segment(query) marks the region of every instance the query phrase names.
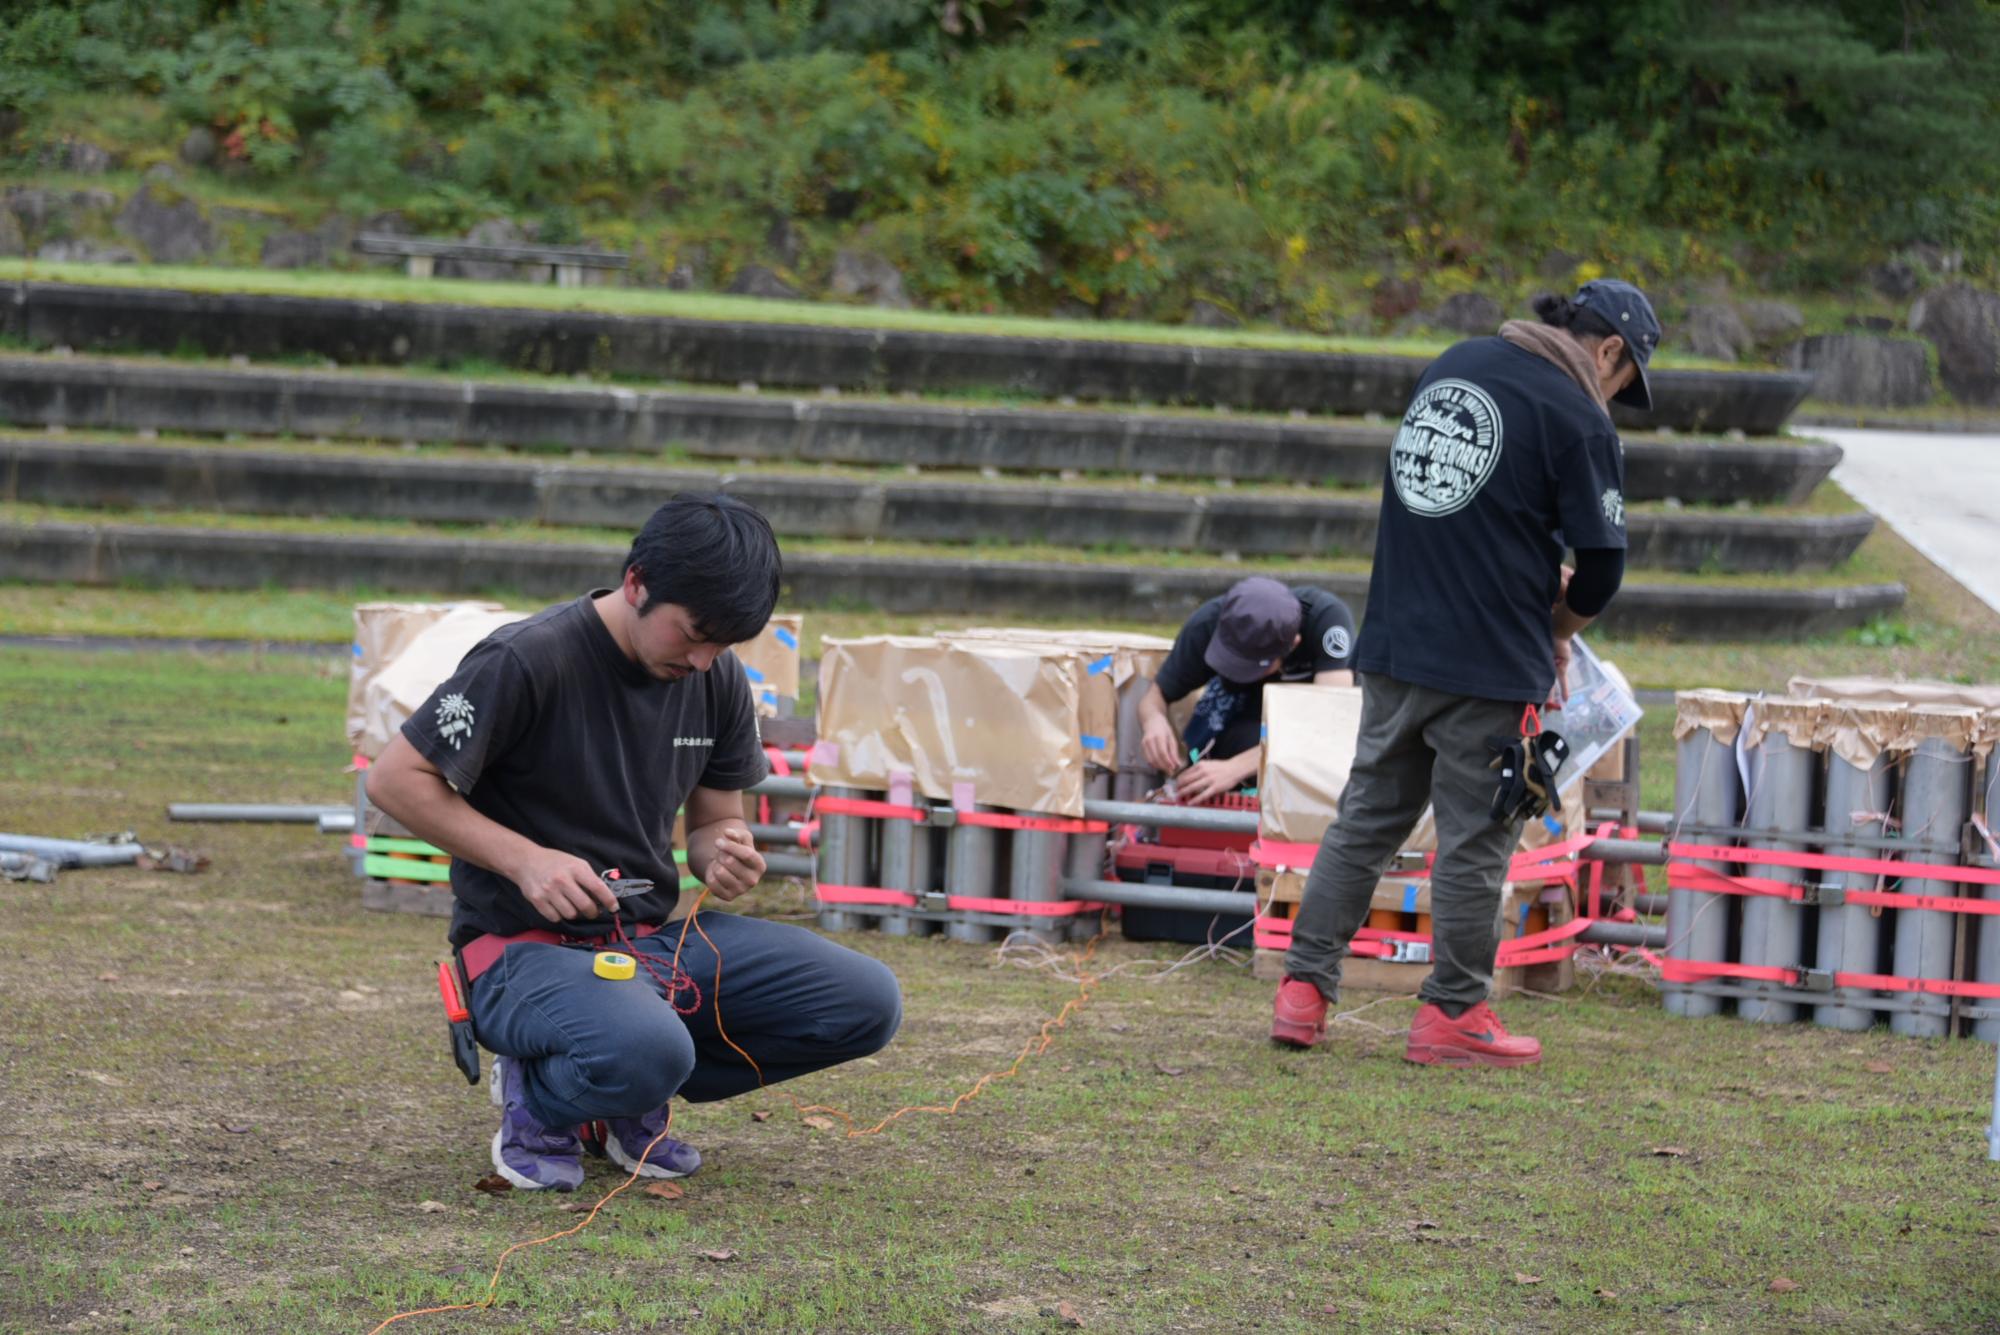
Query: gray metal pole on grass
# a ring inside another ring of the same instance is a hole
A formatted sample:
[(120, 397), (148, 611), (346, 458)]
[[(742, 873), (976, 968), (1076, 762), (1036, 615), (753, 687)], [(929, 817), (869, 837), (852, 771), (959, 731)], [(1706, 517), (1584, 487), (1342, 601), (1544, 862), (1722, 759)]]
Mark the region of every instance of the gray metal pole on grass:
[[(2000, 984), (2000, 916), (1981, 917), (1973, 972), (1974, 980), (1988, 984)], [(2000, 746), (1986, 756), (1984, 783), (1984, 818), (1987, 832), (2000, 832)], [(1994, 1013), (1974, 1020), (1973, 1034), (1984, 1041), (2000, 1043), (2000, 1001), (1985, 999), (1980, 1002), (1980, 1008)], [(2000, 886), (1986, 886), (1980, 893), (1985, 899), (2000, 899)], [(2000, 1076), (1996, 1076), (1996, 1125), (2000, 1125)], [(1964, 887), (1960, 893), (1976, 893), (1971, 887)], [(1999, 720), (1989, 715), (1988, 727)], [(2000, 859), (1992, 859), (1992, 865), (2000, 866)]]
[(130, 864), (136, 861), (144, 849), (138, 844), (105, 844), (13, 834), (0, 834), (0, 851), (27, 853), (66, 868), (92, 867)]
[(347, 806), (315, 805), (170, 803), (167, 808), (168, 818), (175, 821), (223, 823), (228, 822), (316, 824), (324, 815), (350, 812)]

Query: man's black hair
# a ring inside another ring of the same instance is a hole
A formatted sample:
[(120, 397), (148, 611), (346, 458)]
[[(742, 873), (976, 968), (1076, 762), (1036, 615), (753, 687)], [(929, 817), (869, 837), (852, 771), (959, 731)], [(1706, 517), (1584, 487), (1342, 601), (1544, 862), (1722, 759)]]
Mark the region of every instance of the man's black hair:
[(636, 536), (625, 562), (624, 570), (638, 569), (649, 598), (638, 610), (642, 617), (663, 603), (679, 604), (689, 612), (696, 633), (710, 643), (737, 644), (754, 638), (768, 622), (780, 594), (781, 556), (770, 522), (752, 506), (724, 494), (679, 493), (655, 511)]
[[(1578, 337), (1599, 341), (1612, 336), (1624, 337), (1623, 333), (1597, 312), (1577, 306), (1571, 298), (1553, 294), (1542, 294), (1532, 300), (1531, 307), (1544, 324), (1563, 329)], [(1621, 367), (1634, 359), (1627, 339), (1618, 363)]]

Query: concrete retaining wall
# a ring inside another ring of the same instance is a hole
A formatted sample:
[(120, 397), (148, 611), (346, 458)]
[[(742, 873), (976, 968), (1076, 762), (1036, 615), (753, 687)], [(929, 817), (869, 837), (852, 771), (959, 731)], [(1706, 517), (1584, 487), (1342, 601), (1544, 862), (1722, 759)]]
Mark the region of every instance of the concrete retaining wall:
[[(1165, 478), (1266, 480), (1374, 487), (1382, 480), (1394, 426), (1207, 416), (890, 404), (753, 395), (643, 392), (613, 388), (500, 384), (409, 377), (336, 375), (274, 369), (227, 370), (84, 358), (0, 357), (0, 420), (21, 426), (486, 444), (566, 450), (656, 452), (673, 446), (701, 458), (823, 462), (866, 466), (1144, 474)], [(1638, 437), (1627, 440), (1627, 497), (1635, 502), (1674, 497), (1695, 502), (1797, 503), (1811, 493), (1841, 458), (1837, 447), (1822, 442), (1760, 443)]]
[[(948, 543), (984, 540), (1019, 543), (1329, 558), (1368, 557), (1373, 551), (1379, 502), (1372, 498), (1205, 495), (1098, 487), (877, 481), (782, 474), (734, 475), (712, 471), (335, 455), (226, 448), (133, 446), (0, 439), (0, 499), (89, 508), (183, 508), (258, 515), (333, 515), (453, 523), (536, 522), (553, 526), (636, 530), (657, 505), (679, 490), (726, 491), (758, 506), (781, 535)], [(1645, 512), (1629, 516), (1630, 564), (1674, 570), (1779, 571), (1830, 566), (1852, 554), (1874, 526), (1870, 515), (1808, 516)]]
[[(41, 347), (168, 352), (191, 346), (211, 355), (318, 355), (346, 364), (450, 364), (475, 357), (530, 372), (616, 374), (713, 384), (931, 393), (974, 390), (1119, 402), (1220, 405), (1261, 411), (1400, 416), (1426, 361), (1416, 358), (718, 321), (415, 303), (378, 302), (16, 282), (0, 285), (0, 333)], [(1805, 395), (1812, 377), (1793, 373), (1658, 371), (1651, 377), (1657, 406), (1646, 416), (1619, 414), (1627, 427), (1774, 434)]]
[[(200, 588), (363, 587), (435, 594), (505, 593), (555, 599), (613, 582), (624, 554), (623, 545), (508, 544), (473, 540), (349, 537), (49, 523), (0, 525), (0, 580), (100, 584), (177, 584)], [(787, 561), (786, 606), (868, 605), (895, 612), (977, 616), (1029, 614), (1171, 620), (1229, 586), (1243, 571), (967, 561), (943, 565), (931, 560), (793, 554)], [(1906, 591), (1895, 584), (1803, 590), (1637, 585), (1623, 589), (1602, 623), (1610, 633), (1671, 635), (1691, 639), (1788, 639), (1851, 627), (1900, 606)], [(1348, 572), (1309, 578), (1364, 609), (1366, 578)]]

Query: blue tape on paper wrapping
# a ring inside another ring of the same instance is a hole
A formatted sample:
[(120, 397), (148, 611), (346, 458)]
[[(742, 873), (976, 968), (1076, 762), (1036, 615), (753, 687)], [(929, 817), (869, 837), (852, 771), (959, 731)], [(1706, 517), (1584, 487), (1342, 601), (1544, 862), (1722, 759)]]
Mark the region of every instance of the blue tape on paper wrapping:
[(1545, 813), (1543, 817), (1543, 823), (1546, 830), (1553, 836), (1559, 836), (1563, 830), (1562, 823), (1551, 814)]
[(779, 698), (775, 688), (769, 688), (762, 692), (760, 697), (762, 702), (768, 704), (775, 706)]
[(1519, 916), (1519, 921), (1517, 927), (1517, 936), (1526, 934), (1528, 920), (1532, 907), (1532, 902), (1522, 904)]
[(1268, 725), (1260, 723), (1260, 742), (1268, 742), (1269, 733), (1268, 732)]
[(1407, 882), (1404, 888), (1403, 907), (1402, 911), (1412, 913), (1417, 911), (1420, 882)]
[(359, 657), (363, 656), (363, 648), (358, 642), (352, 643), (352, 653), (354, 657)]
[(776, 627), (773, 632), (774, 637), (780, 644), (789, 649), (795, 650), (799, 647), (797, 637), (790, 631), (783, 627)]
[(1094, 750), (1103, 750), (1107, 748), (1107, 739), (1103, 737), (1089, 734), (1081, 734), (1080, 738), (1085, 749)]
[(1113, 655), (1107, 654), (1089, 664), (1088, 669), (1088, 675), (1096, 675), (1111, 672), (1113, 665)]
[(765, 674), (755, 667), (745, 663), (743, 667), (747, 677), (752, 683), (760, 683), (766, 680)]

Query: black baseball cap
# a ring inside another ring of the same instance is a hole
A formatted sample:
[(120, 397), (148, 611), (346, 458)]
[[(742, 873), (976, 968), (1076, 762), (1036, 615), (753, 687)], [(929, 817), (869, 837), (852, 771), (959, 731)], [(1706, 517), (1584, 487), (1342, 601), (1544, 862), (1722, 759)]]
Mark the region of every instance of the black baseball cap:
[(1246, 684), (1260, 681), (1293, 648), (1303, 616), (1298, 596), (1280, 582), (1268, 577), (1251, 577), (1238, 582), (1224, 595), (1216, 628), (1204, 654), (1204, 663), (1227, 681)]
[(1637, 286), (1619, 279), (1600, 279), (1584, 283), (1573, 300), (1574, 305), (1597, 315), (1622, 337), (1637, 369), (1636, 378), (1615, 396), (1614, 401), (1648, 411), (1653, 406), (1647, 369), (1650, 356), (1660, 342), (1662, 327), (1647, 297)]

